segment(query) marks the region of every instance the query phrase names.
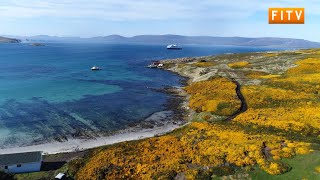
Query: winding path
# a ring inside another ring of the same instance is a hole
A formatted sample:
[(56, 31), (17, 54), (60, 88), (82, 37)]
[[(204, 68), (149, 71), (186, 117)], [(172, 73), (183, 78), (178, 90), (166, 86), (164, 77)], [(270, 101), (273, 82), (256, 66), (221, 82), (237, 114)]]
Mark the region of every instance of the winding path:
[(230, 121), (237, 117), (239, 115), (244, 112), (248, 109), (248, 106), (246, 101), (241, 91), (241, 87), (240, 83), (233, 78), (231, 79), (233, 83), (235, 83), (237, 87), (236, 88), (236, 93), (241, 102), (241, 106), (240, 107), (236, 112), (226, 119), (224, 120), (226, 121)]

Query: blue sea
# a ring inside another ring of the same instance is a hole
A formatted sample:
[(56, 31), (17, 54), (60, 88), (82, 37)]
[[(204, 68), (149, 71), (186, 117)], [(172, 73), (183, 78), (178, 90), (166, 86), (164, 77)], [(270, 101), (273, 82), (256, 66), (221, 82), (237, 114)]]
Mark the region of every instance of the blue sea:
[[(269, 48), (237, 47), (231, 46), (186, 46), (180, 51), (172, 51), (166, 50), (165, 45), (117, 44), (93, 44), (49, 43), (44, 46), (35, 47), (25, 43), (19, 44), (0, 44), (0, 148), (27, 145), (31, 143), (46, 141), (65, 136), (76, 136), (85, 132), (91, 134), (108, 133), (123, 129), (133, 124), (138, 123), (155, 112), (166, 110), (166, 103), (171, 96), (153, 89), (160, 89), (166, 86), (180, 86), (180, 77), (172, 73), (162, 70), (145, 68), (151, 61), (170, 58), (211, 55), (217, 54), (276, 50)], [(103, 71), (91, 71), (90, 68), (94, 65), (102, 67)]]

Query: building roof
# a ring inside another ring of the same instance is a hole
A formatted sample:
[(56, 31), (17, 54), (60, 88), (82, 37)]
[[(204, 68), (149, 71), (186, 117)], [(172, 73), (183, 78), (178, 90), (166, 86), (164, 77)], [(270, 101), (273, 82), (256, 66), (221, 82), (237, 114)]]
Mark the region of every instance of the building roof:
[(42, 152), (38, 151), (34, 152), (27, 152), (23, 153), (9, 154), (1, 154), (0, 157), (0, 165), (8, 165), (21, 164), (25, 163), (40, 162), (42, 159)]

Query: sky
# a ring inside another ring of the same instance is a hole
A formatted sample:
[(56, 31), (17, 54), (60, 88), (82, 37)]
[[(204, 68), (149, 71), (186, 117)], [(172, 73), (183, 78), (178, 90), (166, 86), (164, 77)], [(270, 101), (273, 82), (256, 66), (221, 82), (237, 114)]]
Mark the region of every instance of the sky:
[[(87, 37), (102, 36), (117, 34), (125, 36), (130, 36), (146, 34), (173, 34), (199, 36), (207, 35), (210, 36), (230, 36), (253, 37), (283, 37), (305, 39), (320, 42), (320, 4), (319, 0), (156, 0), (49, 0), (0, 0), (0, 35), (18, 35), (29, 36), (38, 35), (71, 36)], [(268, 25), (268, 8), (272, 7), (301, 7), (305, 8), (306, 17), (304, 25)]]

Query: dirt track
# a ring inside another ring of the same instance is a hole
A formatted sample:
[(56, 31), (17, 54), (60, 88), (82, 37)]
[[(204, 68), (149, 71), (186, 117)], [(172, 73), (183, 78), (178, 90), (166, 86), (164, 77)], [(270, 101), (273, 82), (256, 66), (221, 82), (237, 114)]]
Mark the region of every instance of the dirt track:
[(246, 101), (241, 91), (241, 86), (239, 82), (234, 79), (232, 79), (232, 82), (235, 83), (237, 87), (236, 88), (236, 93), (241, 102), (241, 106), (240, 106), (239, 110), (238, 110), (232, 115), (225, 120), (226, 121), (230, 121), (235, 118), (240, 114), (244, 112), (248, 109), (248, 106)]

